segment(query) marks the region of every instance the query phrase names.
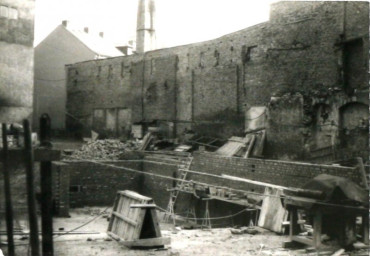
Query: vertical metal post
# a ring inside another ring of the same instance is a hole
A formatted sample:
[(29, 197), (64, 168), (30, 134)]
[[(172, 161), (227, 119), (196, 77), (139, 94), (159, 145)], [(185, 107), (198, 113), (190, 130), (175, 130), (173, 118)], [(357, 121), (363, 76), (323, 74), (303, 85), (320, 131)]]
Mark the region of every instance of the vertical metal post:
[[(53, 256), (53, 237), (52, 214), (52, 168), (51, 161), (42, 161), (40, 165), (41, 191), (41, 200), (42, 234), (42, 250), (43, 256)], [(51, 126), (51, 122), (50, 118), (47, 114), (43, 114), (40, 119), (40, 136), (41, 144), (47, 147), (51, 147), (50, 138)]]
[(14, 256), (15, 254), (14, 248), (13, 227), (13, 212), (11, 198), (10, 183), (8, 159), (8, 150), (7, 133), (7, 129), (6, 124), (2, 124), (2, 135), (3, 163), (4, 185), (5, 201), (6, 223), (7, 231), (8, 253), (9, 256)]
[(31, 138), (31, 134), (30, 125), (28, 120), (24, 120), (23, 123), (24, 130), (25, 148), (24, 154), (25, 154), (26, 173), (27, 189), (27, 197), (29, 216), (30, 233), (31, 255), (34, 256), (39, 256), (39, 243), (38, 230), (36, 209), (35, 198), (34, 186), (33, 159), (33, 152)]

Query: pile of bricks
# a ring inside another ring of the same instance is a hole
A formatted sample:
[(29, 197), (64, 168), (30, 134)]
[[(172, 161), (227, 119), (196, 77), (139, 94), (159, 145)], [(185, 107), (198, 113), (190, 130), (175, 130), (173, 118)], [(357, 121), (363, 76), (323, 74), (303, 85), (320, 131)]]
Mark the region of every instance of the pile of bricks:
[(122, 142), (118, 140), (110, 139), (104, 140), (97, 140), (86, 144), (81, 147), (81, 149), (75, 151), (70, 155), (65, 156), (65, 160), (77, 160), (81, 159), (102, 160), (119, 160), (119, 156), (125, 151), (137, 150), (140, 146), (141, 142), (132, 141)]

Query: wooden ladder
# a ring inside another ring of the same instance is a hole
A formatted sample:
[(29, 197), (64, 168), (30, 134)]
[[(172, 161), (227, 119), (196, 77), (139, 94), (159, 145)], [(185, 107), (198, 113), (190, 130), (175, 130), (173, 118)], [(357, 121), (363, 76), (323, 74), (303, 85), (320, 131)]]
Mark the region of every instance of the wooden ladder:
[(164, 215), (164, 221), (168, 222), (170, 217), (172, 217), (173, 222), (175, 225), (175, 216), (174, 207), (178, 196), (180, 191), (183, 187), (184, 182), (186, 179), (188, 171), (191, 165), (193, 160), (193, 156), (188, 156), (188, 157), (185, 163), (182, 163), (178, 165), (178, 170), (180, 174), (179, 181), (176, 182), (176, 186), (172, 189), (171, 190), (169, 202), (166, 211)]

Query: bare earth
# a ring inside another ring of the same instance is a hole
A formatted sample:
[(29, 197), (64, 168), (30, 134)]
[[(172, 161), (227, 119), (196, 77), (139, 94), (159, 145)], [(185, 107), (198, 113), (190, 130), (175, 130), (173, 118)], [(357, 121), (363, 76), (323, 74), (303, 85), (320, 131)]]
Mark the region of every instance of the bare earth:
[[(103, 207), (72, 209), (70, 214), (72, 218), (55, 218), (53, 228), (57, 231), (61, 229), (68, 231), (96, 217), (96, 220), (75, 231), (88, 232), (94, 232), (94, 234), (67, 234), (54, 237), (54, 255), (59, 256), (75, 255), (84, 256), (96, 255), (103, 256), (111, 256), (120, 255), (133, 256), (152, 255), (159, 256), (170, 255), (174, 256), (181, 255), (185, 256), (194, 255), (207, 255), (216, 256), (221, 255), (223, 256), (232, 255), (308, 255), (301, 250), (293, 250), (282, 249), (282, 242), (287, 240), (287, 236), (281, 236), (263, 229), (258, 229), (260, 233), (253, 235), (248, 234), (232, 235), (229, 228), (206, 230), (184, 230), (180, 228), (176, 228), (172, 223), (161, 223), (162, 236), (167, 236), (171, 237), (171, 244), (163, 250), (131, 250), (112, 239), (105, 233), (108, 226), (108, 222), (106, 216), (98, 214), (105, 209)], [(22, 241), (20, 236), (15, 236), (16, 248), (16, 255), (27, 255), (28, 243), (28, 239)], [(6, 240), (6, 236), (1, 236), (2, 243)], [(2, 246), (5, 256), (6, 254), (6, 246)]]

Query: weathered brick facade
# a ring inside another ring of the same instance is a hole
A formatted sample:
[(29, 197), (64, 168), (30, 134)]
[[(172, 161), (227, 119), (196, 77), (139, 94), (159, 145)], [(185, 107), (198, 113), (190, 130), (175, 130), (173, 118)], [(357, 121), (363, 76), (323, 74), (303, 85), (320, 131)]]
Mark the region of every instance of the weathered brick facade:
[(34, 32), (34, 16), (35, 0), (26, 1), (18, 0), (0, 0), (0, 7), (1, 11), (0, 16), (0, 121), (3, 123), (19, 123), (25, 118), (29, 119), (32, 112), (33, 92), (33, 62), (34, 52), (33, 48)]
[[(178, 135), (187, 127), (201, 133), (226, 137), (243, 134), (244, 113), (251, 106), (268, 106), (271, 110), (268, 115), (266, 156), (271, 158), (290, 159), (305, 159), (311, 151), (327, 147), (345, 148), (345, 134), (354, 132), (342, 126), (344, 106), (351, 104), (368, 105), (368, 48), (369, 4), (365, 2), (321, 2), (279, 2), (271, 5), (270, 21), (209, 41), (148, 52), (144, 54), (78, 63), (67, 66), (68, 74), (67, 92), (68, 96), (67, 111), (80, 121), (88, 131), (92, 126), (94, 108), (120, 107), (130, 109), (132, 114), (131, 123), (143, 120), (166, 120), (175, 122), (175, 131)], [(359, 142), (356, 148), (367, 158), (367, 148)], [(361, 132), (362, 127), (355, 127), (351, 130), (360, 128), (361, 141), (368, 141), (368, 134)], [(76, 129), (76, 119), (69, 119), (67, 126)], [(363, 114), (356, 122), (368, 117)], [(291, 106), (296, 110), (292, 116)], [(316, 127), (326, 127), (322, 131)], [(322, 108), (326, 109), (322, 115)]]

